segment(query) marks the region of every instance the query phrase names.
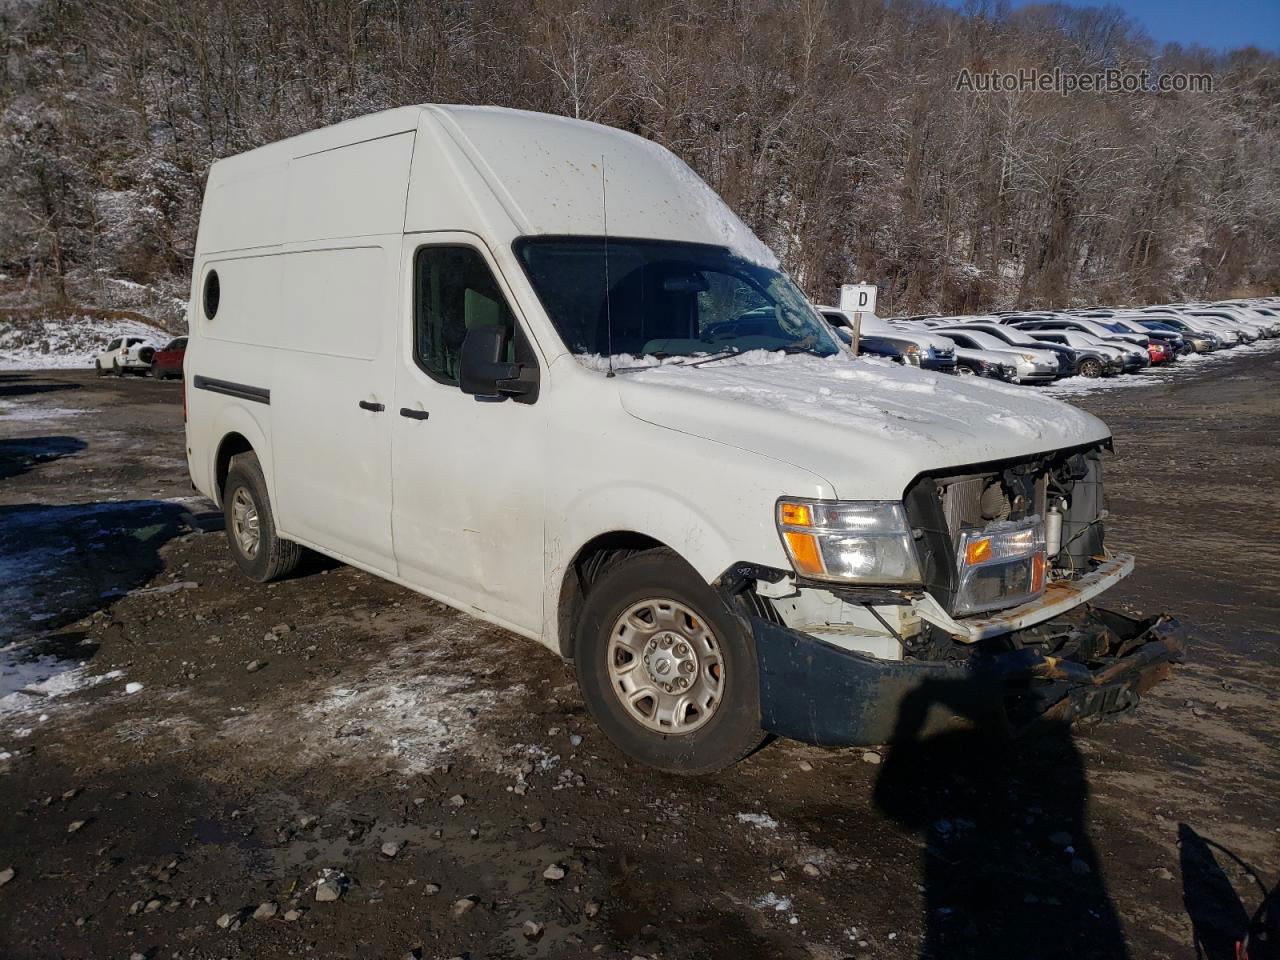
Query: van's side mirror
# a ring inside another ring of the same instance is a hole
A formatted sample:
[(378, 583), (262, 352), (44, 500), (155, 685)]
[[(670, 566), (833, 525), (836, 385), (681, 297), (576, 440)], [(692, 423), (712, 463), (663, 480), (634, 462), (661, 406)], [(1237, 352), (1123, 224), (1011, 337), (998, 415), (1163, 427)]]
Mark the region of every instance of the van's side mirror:
[(463, 393), (485, 398), (502, 398), (508, 395), (521, 395), (533, 392), (537, 384), (537, 368), (505, 361), (510, 330), (501, 325), (494, 324), (474, 327), (468, 331), (463, 342), (459, 364), (459, 386)]

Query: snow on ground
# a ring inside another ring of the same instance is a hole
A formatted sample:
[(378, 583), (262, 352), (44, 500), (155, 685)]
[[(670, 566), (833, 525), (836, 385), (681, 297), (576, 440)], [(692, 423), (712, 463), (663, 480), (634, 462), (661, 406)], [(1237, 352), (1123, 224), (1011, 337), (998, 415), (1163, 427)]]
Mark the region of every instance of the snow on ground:
[(1280, 349), (1280, 340), (1270, 339), (1247, 345), (1221, 350), (1208, 354), (1192, 354), (1179, 359), (1173, 363), (1148, 368), (1136, 374), (1126, 374), (1114, 377), (1090, 379), (1082, 377), (1067, 378), (1042, 387), (1033, 388), (1057, 397), (1079, 396), (1107, 390), (1154, 386), (1168, 381), (1190, 371), (1207, 372), (1223, 362), (1253, 354), (1264, 353)]
[[(410, 772), (427, 772), (448, 761), (460, 751), (493, 765), (502, 753), (496, 742), (478, 728), (477, 717), (491, 713), (499, 702), (519, 695), (525, 688), (519, 684), (495, 690), (458, 665), (456, 648), (470, 638), (473, 624), (445, 623), (421, 636), (378, 646), (365, 657), (353, 655), (348, 669), (302, 698), (294, 696), (272, 699), (224, 722), (218, 735), (232, 742), (260, 744), (265, 736), (286, 742), (291, 760), (300, 764), (317, 763), (361, 765), (375, 759)], [(543, 765), (537, 759), (529, 761), (547, 770), (559, 760), (557, 756)]]
[(0, 719), (7, 720), (48, 709), (50, 702), (74, 692), (120, 678), (123, 674), (117, 671), (94, 675), (89, 672), (84, 662), (49, 654), (34, 653), (27, 644), (11, 644), (0, 650)]
[(56, 407), (46, 407), (30, 401), (24, 402), (0, 399), (0, 423), (36, 422), (61, 419), (80, 415), (84, 410)]
[(97, 353), (112, 339), (119, 336), (143, 337), (158, 347), (168, 341), (172, 335), (157, 327), (131, 318), (103, 318), (86, 315), (59, 316), (38, 314), (27, 316), (0, 314), (0, 370), (30, 370), (60, 368), (92, 368)]
[(776, 830), (779, 825), (777, 821), (767, 814), (755, 813), (738, 813), (736, 817), (739, 823), (750, 825), (762, 829), (767, 829)]

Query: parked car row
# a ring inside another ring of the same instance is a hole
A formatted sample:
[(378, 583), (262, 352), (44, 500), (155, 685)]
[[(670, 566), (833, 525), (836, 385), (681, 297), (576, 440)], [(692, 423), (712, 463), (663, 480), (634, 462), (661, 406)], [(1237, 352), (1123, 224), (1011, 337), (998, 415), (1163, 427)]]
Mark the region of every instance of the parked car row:
[(95, 357), (95, 370), (98, 377), (109, 375), (123, 376), (126, 372), (151, 376), (157, 379), (182, 378), (187, 336), (172, 339), (162, 347), (157, 347), (142, 337), (121, 337), (111, 340)]
[[(1171, 364), (1187, 354), (1212, 352), (1280, 335), (1280, 298), (1272, 297), (1207, 303), (1189, 303), (1147, 307), (1049, 311), (1005, 311), (969, 316), (922, 315), (884, 319), (864, 313), (858, 353), (886, 357), (900, 363), (967, 376), (979, 376), (1025, 384), (1048, 383), (1068, 377), (1098, 378), (1138, 372), (1152, 366)], [(853, 315), (834, 307), (818, 308), (837, 331), (852, 329)]]

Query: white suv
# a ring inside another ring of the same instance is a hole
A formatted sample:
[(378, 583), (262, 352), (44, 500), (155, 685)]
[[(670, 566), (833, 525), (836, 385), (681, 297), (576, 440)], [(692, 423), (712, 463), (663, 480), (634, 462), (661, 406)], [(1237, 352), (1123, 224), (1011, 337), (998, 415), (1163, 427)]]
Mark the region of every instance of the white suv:
[(98, 376), (104, 376), (110, 373), (120, 377), (127, 371), (138, 373), (148, 372), (156, 347), (145, 338), (139, 337), (120, 337), (112, 340), (97, 355), (95, 361), (95, 369)]

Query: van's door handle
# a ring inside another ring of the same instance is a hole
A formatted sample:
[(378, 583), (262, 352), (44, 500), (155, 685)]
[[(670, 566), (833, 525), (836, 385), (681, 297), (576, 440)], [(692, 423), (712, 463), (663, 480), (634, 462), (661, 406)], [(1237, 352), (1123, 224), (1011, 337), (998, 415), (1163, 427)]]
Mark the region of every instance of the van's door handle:
[(373, 412), (381, 412), (385, 410), (384, 404), (375, 402), (365, 401), (359, 401), (359, 408)]
[(428, 419), (430, 415), (428, 411), (404, 407), (400, 409), (400, 416), (416, 420), (424, 420)]

